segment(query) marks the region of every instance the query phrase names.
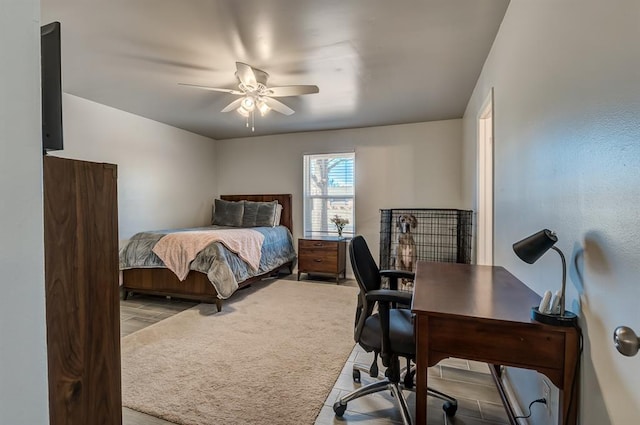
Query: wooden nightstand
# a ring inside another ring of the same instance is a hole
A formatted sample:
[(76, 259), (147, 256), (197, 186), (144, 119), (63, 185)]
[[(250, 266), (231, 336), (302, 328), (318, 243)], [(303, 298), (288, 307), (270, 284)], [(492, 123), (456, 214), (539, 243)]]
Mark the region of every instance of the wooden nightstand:
[(313, 273), (332, 274), (336, 276), (336, 283), (339, 283), (340, 276), (346, 278), (346, 248), (347, 242), (344, 238), (330, 237), (307, 237), (298, 240), (298, 280), (300, 280), (301, 273)]

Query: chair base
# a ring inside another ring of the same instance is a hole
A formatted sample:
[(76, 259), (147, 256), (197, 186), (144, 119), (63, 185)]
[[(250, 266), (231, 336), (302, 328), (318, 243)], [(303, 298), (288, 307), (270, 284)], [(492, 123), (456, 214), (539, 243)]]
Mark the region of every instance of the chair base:
[[(333, 406), (334, 413), (340, 417), (345, 413), (348, 402), (364, 396), (382, 391), (389, 390), (398, 402), (404, 425), (412, 425), (412, 420), (406, 400), (402, 392), (402, 387), (400, 383), (391, 382), (386, 378), (357, 389), (339, 399)], [(457, 400), (443, 393), (428, 387), (427, 394), (445, 401), (443, 405), (443, 409), (447, 417), (453, 417), (457, 410)], [(354, 366), (354, 381), (355, 379), (356, 366)], [(361, 370), (365, 368), (358, 367), (357, 369)]]
[[(361, 383), (361, 373), (363, 372), (374, 378), (378, 379), (380, 376), (377, 367), (375, 369), (369, 368), (363, 365), (354, 364), (352, 373), (353, 381), (357, 383)], [(373, 370), (374, 374), (371, 374)]]

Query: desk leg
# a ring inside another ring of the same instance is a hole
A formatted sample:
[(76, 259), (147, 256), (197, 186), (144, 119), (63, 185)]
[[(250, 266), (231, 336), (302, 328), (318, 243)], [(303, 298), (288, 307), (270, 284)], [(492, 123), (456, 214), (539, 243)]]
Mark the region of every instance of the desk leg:
[(422, 367), (417, 366), (416, 373), (416, 378), (417, 382), (416, 387), (416, 408), (415, 421), (416, 425), (426, 425), (427, 393), (426, 389), (427, 387), (427, 370)]
[(427, 407), (428, 351), (428, 336), (422, 330), (427, 330), (428, 326), (428, 319), (425, 317), (417, 316), (415, 329), (416, 335), (416, 402), (415, 425), (426, 425), (427, 419)]
[(559, 397), (560, 401), (559, 412), (559, 423), (562, 424), (576, 425), (578, 423), (577, 418), (578, 409), (577, 408), (579, 397), (579, 389), (580, 385), (579, 378), (579, 364), (580, 360), (579, 343), (579, 336), (577, 332), (575, 333), (567, 333), (565, 337), (565, 365), (563, 379), (564, 384), (560, 391)]

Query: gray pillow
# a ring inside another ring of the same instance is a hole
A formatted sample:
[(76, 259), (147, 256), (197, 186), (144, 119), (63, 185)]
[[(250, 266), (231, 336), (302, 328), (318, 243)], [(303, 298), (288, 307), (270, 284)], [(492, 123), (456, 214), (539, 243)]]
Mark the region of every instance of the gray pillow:
[(276, 225), (275, 221), (278, 204), (278, 201), (266, 202), (262, 202), (244, 201), (244, 213), (242, 223), (242, 227), (272, 227)]
[(213, 223), (211, 224), (226, 226), (241, 227), (243, 223), (244, 206), (244, 202), (238, 202), (226, 201), (218, 199), (215, 199), (214, 204), (214, 208)]

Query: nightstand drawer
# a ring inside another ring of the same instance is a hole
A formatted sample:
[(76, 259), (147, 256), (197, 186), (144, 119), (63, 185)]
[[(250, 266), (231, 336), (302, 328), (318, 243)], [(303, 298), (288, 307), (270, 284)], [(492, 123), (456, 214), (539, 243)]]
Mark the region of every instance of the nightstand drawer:
[(299, 242), (299, 251), (316, 250), (326, 250), (324, 251), (331, 250), (337, 252), (338, 246), (338, 242), (332, 241), (312, 240), (308, 240), (301, 239)]
[(332, 255), (310, 255), (306, 253), (299, 256), (298, 260), (299, 262), (298, 266), (301, 271), (309, 271), (329, 273), (338, 273), (338, 269), (337, 252)]
[(299, 262), (302, 262), (306, 260), (317, 262), (325, 261), (326, 262), (332, 262), (337, 265), (338, 255), (338, 249), (331, 250), (319, 249), (308, 249), (306, 250), (302, 250), (299, 254)]

